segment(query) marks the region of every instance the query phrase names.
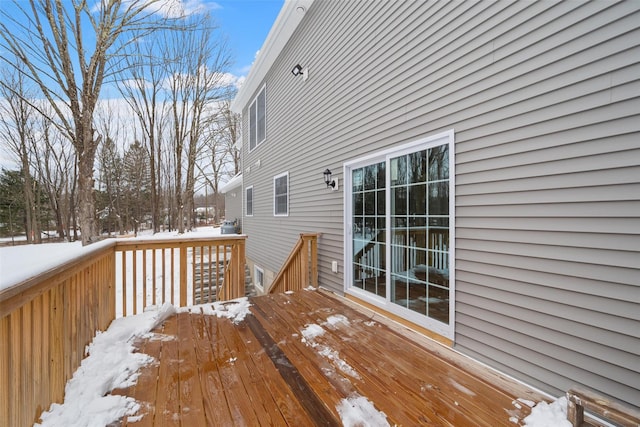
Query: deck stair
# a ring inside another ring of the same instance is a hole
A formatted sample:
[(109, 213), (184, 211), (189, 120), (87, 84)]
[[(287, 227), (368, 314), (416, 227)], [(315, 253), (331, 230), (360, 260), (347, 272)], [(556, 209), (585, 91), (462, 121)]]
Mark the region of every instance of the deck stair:
[[(196, 263), (194, 271), (194, 304), (201, 304), (216, 302), (217, 290), (223, 285), (225, 268), (225, 261), (219, 260), (216, 267), (216, 261)], [(255, 291), (248, 266), (245, 264), (245, 292), (246, 296), (251, 296), (255, 295)]]

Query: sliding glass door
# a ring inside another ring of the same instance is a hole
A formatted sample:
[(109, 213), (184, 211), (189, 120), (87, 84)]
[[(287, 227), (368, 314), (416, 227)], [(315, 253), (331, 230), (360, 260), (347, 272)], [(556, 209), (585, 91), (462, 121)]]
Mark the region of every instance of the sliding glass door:
[(345, 290), (369, 299), (375, 304), (433, 329), (445, 335), (451, 335), (453, 297), (452, 286), (452, 192), (453, 184), (451, 180), (453, 133), (447, 133), (438, 137), (417, 142), (344, 165), (348, 194), (344, 200), (348, 203), (345, 220), (350, 231), (345, 246), (349, 248), (347, 263), (350, 267)]

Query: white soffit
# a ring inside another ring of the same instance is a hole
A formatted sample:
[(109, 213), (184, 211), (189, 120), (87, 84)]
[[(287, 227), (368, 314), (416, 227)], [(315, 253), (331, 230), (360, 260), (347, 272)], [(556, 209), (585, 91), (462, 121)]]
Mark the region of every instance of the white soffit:
[(314, 0), (285, 0), (284, 4), (273, 25), (253, 64), (247, 77), (235, 97), (231, 105), (231, 109), (236, 113), (242, 113), (242, 109), (247, 105), (254, 93), (262, 83), (266, 74), (308, 11)]
[(221, 185), (219, 189), (220, 193), (224, 194), (235, 188), (241, 186), (243, 181), (241, 172), (225, 183)]

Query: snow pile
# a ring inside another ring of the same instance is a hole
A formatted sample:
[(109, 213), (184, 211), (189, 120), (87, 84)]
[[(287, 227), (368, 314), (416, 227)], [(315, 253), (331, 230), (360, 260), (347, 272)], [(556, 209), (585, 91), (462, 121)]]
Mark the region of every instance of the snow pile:
[(377, 411), (374, 406), (369, 400), (362, 396), (356, 395), (343, 400), (336, 407), (344, 427), (360, 427), (364, 426), (371, 427), (387, 427), (390, 425), (387, 421), (385, 412)]
[(561, 397), (550, 404), (543, 402), (538, 403), (532, 410), (530, 415), (524, 419), (525, 425), (527, 427), (571, 427), (572, 424), (567, 420), (567, 402), (566, 397)]
[(114, 244), (110, 241), (106, 240), (87, 246), (82, 246), (81, 242), (65, 243), (50, 243), (38, 245), (27, 245), (0, 247), (0, 285), (0, 289), (6, 289), (29, 279), (43, 274), (66, 263), (71, 262), (82, 256), (103, 250), (106, 246)]
[(325, 333), (324, 329), (320, 326), (316, 324), (311, 324), (301, 331), (303, 337), (302, 342), (309, 343), (313, 348), (316, 344), (312, 341), (317, 337), (322, 335)]
[(247, 297), (243, 297), (223, 302), (215, 302), (211, 304), (204, 304), (180, 308), (177, 312), (199, 313), (201, 312), (206, 315), (216, 316), (219, 318), (228, 318), (235, 324), (241, 323), (250, 311), (250, 304)]
[(127, 415), (134, 415), (141, 407), (135, 400), (129, 397), (106, 394), (114, 389), (128, 387), (135, 384), (141, 367), (153, 362), (153, 358), (145, 354), (135, 353), (133, 343), (136, 338), (144, 336), (176, 311), (170, 303), (135, 316), (131, 316), (114, 320), (105, 332), (97, 334), (93, 341), (87, 348), (88, 354), (65, 387), (65, 400), (63, 404), (52, 404), (50, 410), (41, 414), (42, 426), (60, 426), (77, 427), (107, 425)]

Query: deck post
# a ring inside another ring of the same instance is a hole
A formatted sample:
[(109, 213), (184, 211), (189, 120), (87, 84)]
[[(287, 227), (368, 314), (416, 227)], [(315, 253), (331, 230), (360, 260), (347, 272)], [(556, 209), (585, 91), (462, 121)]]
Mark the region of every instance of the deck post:
[(244, 277), (245, 255), (245, 240), (235, 242), (235, 261), (234, 259), (236, 273), (235, 276), (237, 289), (236, 290), (236, 294), (238, 298), (244, 295), (244, 281), (242, 278)]
[(318, 255), (317, 244), (318, 240), (317, 235), (309, 241), (311, 246), (310, 250), (311, 256), (311, 286), (315, 288), (319, 287), (318, 286)]
[(304, 288), (309, 286), (309, 258), (311, 242), (311, 237), (305, 234), (301, 234), (301, 238), (303, 242), (303, 245), (300, 256), (301, 265), (300, 268), (300, 274), (302, 282), (300, 287)]

